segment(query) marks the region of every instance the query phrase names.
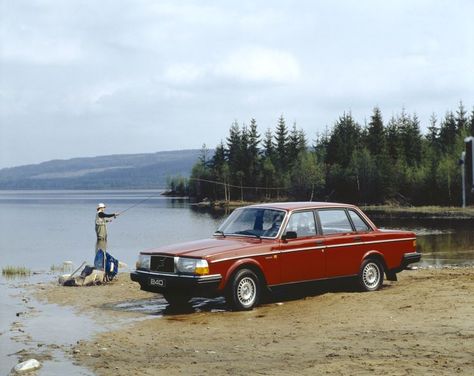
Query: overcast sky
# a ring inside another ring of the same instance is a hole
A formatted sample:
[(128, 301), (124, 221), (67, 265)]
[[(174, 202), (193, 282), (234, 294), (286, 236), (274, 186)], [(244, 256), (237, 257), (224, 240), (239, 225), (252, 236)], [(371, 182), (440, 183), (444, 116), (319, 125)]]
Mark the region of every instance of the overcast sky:
[(261, 133), (274, 126), (282, 113), (290, 126), (295, 122), (312, 140), (345, 111), (350, 111), (362, 125), (377, 104), (386, 120), (404, 108), (408, 113), (417, 112), (425, 130), (431, 112), (442, 117), (448, 109), (455, 110), (461, 99), (470, 112), (474, 103), (474, 0), (343, 1), (168, 1), (0, 0), (0, 168), (57, 159), (123, 153), (138, 153), (201, 147), (204, 142), (211, 148), (227, 135), (231, 122), (247, 123), (255, 116)]

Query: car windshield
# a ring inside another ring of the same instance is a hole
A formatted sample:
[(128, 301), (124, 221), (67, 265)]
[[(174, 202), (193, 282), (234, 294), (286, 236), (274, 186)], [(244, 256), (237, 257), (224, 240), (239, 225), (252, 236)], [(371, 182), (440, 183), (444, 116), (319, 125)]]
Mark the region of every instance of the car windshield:
[(244, 208), (235, 210), (219, 228), (216, 232), (225, 235), (236, 235), (260, 237), (276, 237), (280, 228), (282, 222), (285, 215), (285, 211), (265, 208)]

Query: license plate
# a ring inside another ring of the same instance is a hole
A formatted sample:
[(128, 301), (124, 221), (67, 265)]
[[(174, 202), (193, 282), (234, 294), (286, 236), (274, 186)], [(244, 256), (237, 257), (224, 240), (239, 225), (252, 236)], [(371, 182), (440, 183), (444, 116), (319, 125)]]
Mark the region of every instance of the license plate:
[(149, 282), (150, 286), (161, 287), (165, 287), (166, 285), (166, 281), (164, 279), (156, 278), (150, 278)]

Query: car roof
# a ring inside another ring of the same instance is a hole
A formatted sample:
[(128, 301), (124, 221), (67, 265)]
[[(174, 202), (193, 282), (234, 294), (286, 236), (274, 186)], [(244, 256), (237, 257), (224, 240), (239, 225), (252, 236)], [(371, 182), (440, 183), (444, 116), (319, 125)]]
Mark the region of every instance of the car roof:
[(279, 209), (283, 210), (290, 211), (301, 209), (306, 209), (329, 208), (339, 207), (346, 208), (353, 208), (356, 206), (342, 203), (320, 202), (277, 202), (273, 203), (255, 204), (248, 207), (262, 207), (266, 208)]

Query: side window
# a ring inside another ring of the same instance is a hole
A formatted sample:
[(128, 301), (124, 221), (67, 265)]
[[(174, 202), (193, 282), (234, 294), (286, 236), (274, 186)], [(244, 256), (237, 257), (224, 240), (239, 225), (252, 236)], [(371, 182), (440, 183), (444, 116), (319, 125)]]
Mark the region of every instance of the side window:
[(372, 230), (370, 228), (360, 216), (357, 212), (350, 210), (349, 209), (349, 214), (357, 232), (364, 232)]
[(313, 212), (309, 211), (307, 212), (301, 212), (293, 213), (290, 218), (286, 230), (287, 232), (290, 231), (296, 232), (298, 238), (310, 236), (316, 236), (316, 229)]
[(344, 209), (332, 209), (328, 210), (319, 210), (318, 213), (320, 219), (322, 231), (324, 235), (340, 233), (345, 233), (353, 231), (351, 224), (348, 218)]

